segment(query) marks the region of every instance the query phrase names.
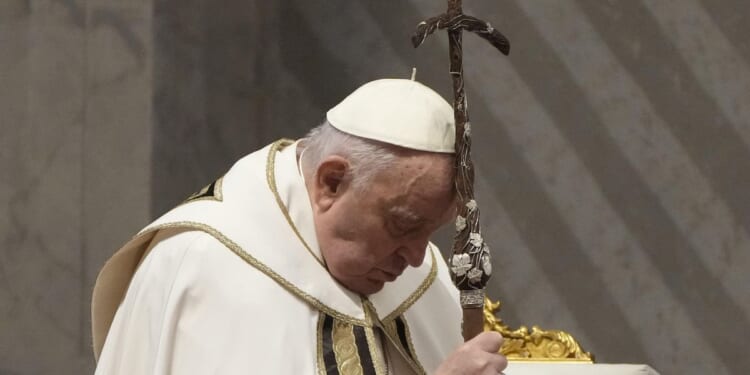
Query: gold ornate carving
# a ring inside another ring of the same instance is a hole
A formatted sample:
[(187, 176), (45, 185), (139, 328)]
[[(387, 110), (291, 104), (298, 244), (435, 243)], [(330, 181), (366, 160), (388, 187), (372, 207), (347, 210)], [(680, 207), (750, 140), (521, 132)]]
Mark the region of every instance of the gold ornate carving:
[(510, 361), (565, 361), (594, 363), (593, 354), (584, 351), (575, 339), (568, 333), (556, 330), (543, 330), (536, 326), (532, 326), (531, 333), (525, 325), (515, 330), (510, 329), (496, 314), (500, 309), (501, 301), (493, 302), (485, 297), (484, 318), (484, 331), (496, 331), (502, 334), (505, 340), (500, 350)]

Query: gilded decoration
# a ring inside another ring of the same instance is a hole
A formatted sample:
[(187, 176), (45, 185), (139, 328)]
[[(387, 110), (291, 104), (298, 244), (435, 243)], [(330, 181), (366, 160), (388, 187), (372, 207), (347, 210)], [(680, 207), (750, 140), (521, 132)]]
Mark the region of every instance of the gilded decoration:
[(375, 339), (372, 327), (364, 327), (341, 321), (321, 312), (319, 318), (317, 329), (317, 353), (318, 375), (384, 375), (388, 374), (382, 350)]
[(493, 302), (485, 297), (484, 318), (484, 331), (496, 331), (502, 334), (505, 340), (500, 350), (502, 354), (506, 355), (509, 361), (543, 361), (582, 362), (593, 363), (594, 359), (592, 354), (584, 351), (575, 339), (568, 333), (557, 330), (542, 330), (537, 326), (533, 326), (530, 332), (526, 326), (513, 330), (503, 323), (502, 319), (496, 315), (501, 305), (501, 301)]
[(332, 345), (336, 360), (339, 374), (362, 375), (363, 371), (356, 343), (352, 325), (344, 322), (334, 320), (332, 332)]

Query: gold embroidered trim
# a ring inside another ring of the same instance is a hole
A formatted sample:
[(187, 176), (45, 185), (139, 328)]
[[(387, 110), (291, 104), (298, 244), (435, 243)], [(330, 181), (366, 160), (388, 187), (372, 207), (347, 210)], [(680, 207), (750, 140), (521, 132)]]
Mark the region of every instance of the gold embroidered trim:
[(420, 362), (412, 340), (412, 337), (408, 323), (406, 320), (405, 316), (402, 315), (401, 318), (405, 328), (405, 336), (406, 334), (408, 348), (415, 362), (420, 368), (425, 375), (426, 373)]
[(404, 316), (401, 316), (401, 319), (404, 325), (405, 329), (405, 334), (407, 341), (406, 346), (407, 344), (408, 348), (403, 347), (403, 345), (399, 337), (398, 332), (397, 324), (395, 318), (387, 322), (383, 322), (383, 329), (388, 335), (393, 337), (397, 339), (396, 341), (401, 349), (406, 350), (411, 353), (411, 357), (414, 361), (415, 365), (418, 366), (422, 374), (426, 374), (426, 372), (422, 366), (417, 356), (412, 340), (411, 334), (407, 323)]
[(372, 318), (371, 322), (374, 326), (379, 328), (387, 339), (409, 366), (415, 374), (426, 375), (421, 364), (415, 362), (404, 350), (401, 346), (397, 335), (393, 335), (388, 332), (382, 321), (377, 319), (378, 314), (375, 308), (369, 300), (363, 298), (363, 305), (365, 309), (366, 318), (369, 313)]
[(317, 371), (318, 375), (327, 375), (325, 363), (323, 355), (323, 328), (325, 317), (325, 313), (319, 312), (317, 327)]
[(372, 325), (373, 318), (368, 309), (365, 309), (365, 319), (371, 325), (364, 328), (366, 337), (376, 373), (376, 375), (388, 375), (388, 366), (386, 349), (384, 340), (382, 340), (381, 345), (378, 345)]
[(169, 228), (190, 228), (203, 231), (214, 237), (242, 259), (252, 266), (268, 276), (290, 292), (298, 296), (315, 307), (319, 310), (339, 320), (349, 323), (366, 327), (368, 323), (364, 320), (353, 317), (342, 313), (324, 304), (319, 300), (303, 291), (293, 284), (281, 276), (269, 267), (245, 251), (237, 244), (216, 229), (208, 225), (202, 223), (187, 221), (183, 221), (157, 225), (139, 234), (139, 236), (157, 230)]
[[(389, 337), (398, 337), (395, 328), (395, 320), (393, 320), (389, 323), (382, 322), (382, 326), (383, 335)], [(392, 340), (388, 340), (385, 338), (383, 338), (383, 351), (387, 356), (387, 349), (385, 343), (386, 339), (388, 341), (394, 342)]]
[(397, 337), (397, 331), (395, 319), (388, 322), (383, 322), (383, 328), (386, 333), (391, 336), (396, 337)]
[(286, 207), (279, 194), (277, 189), (275, 175), (275, 165), (276, 153), (282, 150), (296, 141), (288, 139), (280, 139), (271, 145), (267, 159), (266, 168), (266, 175), (269, 188), (273, 194), (277, 204), (287, 222), (304, 247), (322, 267), (326, 268), (325, 261), (317, 256), (312, 250), (308, 244), (304, 239), (293, 222)]
[(411, 295), (398, 306), (398, 307), (382, 320), (384, 322), (388, 322), (394, 319), (398, 316), (401, 315), (419, 299), (433, 283), (436, 277), (437, 271), (436, 259), (434, 247), (429, 243), (429, 247), (431, 258), (431, 268), (428, 275)]
[(339, 374), (344, 375), (363, 375), (363, 370), (352, 325), (348, 323), (339, 321), (334, 319), (331, 336), (332, 338), (332, 345), (335, 356)]

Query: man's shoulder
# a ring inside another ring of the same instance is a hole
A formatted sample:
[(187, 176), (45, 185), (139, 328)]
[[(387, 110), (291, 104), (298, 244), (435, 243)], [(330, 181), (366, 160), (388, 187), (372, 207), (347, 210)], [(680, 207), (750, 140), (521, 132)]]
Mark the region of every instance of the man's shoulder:
[(182, 250), (186, 251), (190, 250), (203, 248), (214, 245), (217, 241), (209, 234), (204, 231), (193, 228), (167, 228), (158, 230), (149, 244), (149, 250), (152, 254), (154, 250), (178, 251)]
[(167, 260), (172, 260), (188, 256), (205, 261), (211, 258), (221, 259), (231, 255), (230, 259), (237, 258), (223, 243), (213, 235), (203, 230), (187, 227), (179, 228), (167, 228), (158, 230), (151, 241), (147, 250), (148, 254), (146, 258), (152, 257)]
[[(234, 252), (223, 242), (212, 234), (202, 230), (187, 228), (161, 230), (157, 233), (149, 246), (149, 252), (143, 262), (143, 272), (151, 272), (161, 273), (168, 269), (174, 269), (176, 278), (181, 278), (183, 283), (187, 287), (200, 286), (216, 292), (234, 283), (260, 286), (265, 284), (275, 290), (275, 284)], [(264, 288), (257, 288), (258, 293)]]

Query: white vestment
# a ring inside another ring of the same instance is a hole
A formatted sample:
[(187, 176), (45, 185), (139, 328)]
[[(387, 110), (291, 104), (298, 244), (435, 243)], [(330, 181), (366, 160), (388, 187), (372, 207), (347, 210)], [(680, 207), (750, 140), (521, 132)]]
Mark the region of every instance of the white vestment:
[(349, 291), (335, 281), (316, 257), (320, 257), (312, 217), (312, 209), (296, 159), (296, 144), (286, 147), (291, 142), (277, 142), (238, 161), (224, 176), (148, 226), (109, 260), (98, 277), (92, 305), (94, 348), (99, 355), (96, 374), (375, 374), (433, 373), (443, 359), (463, 341), (460, 332), (461, 312), (457, 294), (438, 249), (430, 244), (421, 267), (407, 269), (395, 282), (387, 283), (379, 293), (364, 297)]

